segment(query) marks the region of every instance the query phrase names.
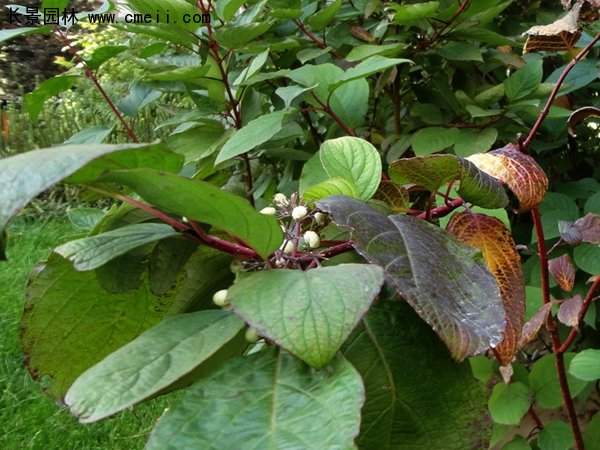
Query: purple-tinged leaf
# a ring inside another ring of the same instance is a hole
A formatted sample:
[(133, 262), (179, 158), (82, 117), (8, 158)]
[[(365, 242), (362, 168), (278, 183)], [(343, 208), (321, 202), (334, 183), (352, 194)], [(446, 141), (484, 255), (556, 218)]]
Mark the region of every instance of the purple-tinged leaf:
[(600, 215), (589, 213), (574, 222), (562, 221), (559, 222), (559, 229), (561, 238), (567, 243), (571, 245), (576, 245), (584, 242), (597, 245), (600, 244)]
[(355, 249), (370, 262), (383, 267), (388, 281), (398, 292), (435, 331), (447, 345), (454, 358), (461, 360), (468, 356), (480, 353), (491, 347), (495, 347), (502, 339), (505, 326), (505, 315), (499, 289), (495, 279), (485, 266), (478, 251), (461, 243), (444, 231), (424, 221), (405, 215), (386, 216), (359, 201), (346, 197), (334, 196), (318, 203), (318, 207), (331, 214), (335, 223), (352, 231), (352, 239)]
[(563, 291), (569, 292), (573, 289), (576, 273), (576, 269), (569, 255), (565, 254), (559, 257), (549, 260), (549, 270), (554, 279), (555, 279)]
[(546, 303), (539, 309), (529, 321), (525, 323), (521, 334), (521, 338), (519, 342), (519, 348), (521, 348), (533, 341), (537, 336), (540, 330), (544, 324), (552, 307), (552, 303)]
[(573, 297), (563, 301), (560, 305), (557, 317), (560, 322), (568, 326), (573, 327), (577, 326), (579, 321), (579, 315), (583, 304), (583, 300), (580, 294)]

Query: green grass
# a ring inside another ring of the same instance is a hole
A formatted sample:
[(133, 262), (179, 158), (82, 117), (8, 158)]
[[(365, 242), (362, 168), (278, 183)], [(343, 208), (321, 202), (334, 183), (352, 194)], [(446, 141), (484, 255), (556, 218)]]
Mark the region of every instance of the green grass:
[(42, 393), (39, 387), (29, 376), (23, 366), (23, 358), (18, 341), (19, 323), (23, 302), (23, 290), (30, 270), (41, 260), (45, 258), (53, 247), (78, 235), (71, 225), (61, 220), (53, 220), (45, 223), (19, 222), (9, 229), (9, 262), (0, 263), (0, 450), (134, 450), (142, 448), (155, 421), (167, 404), (165, 400), (161, 399), (125, 412), (115, 418), (92, 425), (81, 425), (63, 409)]

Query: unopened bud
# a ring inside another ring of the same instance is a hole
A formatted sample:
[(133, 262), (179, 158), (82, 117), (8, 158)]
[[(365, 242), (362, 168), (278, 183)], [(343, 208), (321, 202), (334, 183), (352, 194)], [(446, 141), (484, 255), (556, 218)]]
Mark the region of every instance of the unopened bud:
[(300, 220), (304, 218), (307, 215), (308, 211), (306, 207), (304, 206), (296, 206), (292, 211), (292, 218), (295, 220)]
[(283, 252), (287, 254), (292, 254), (295, 248), (294, 244), (292, 241), (288, 240), (282, 247)]
[(315, 221), (318, 225), (322, 225), (325, 223), (326, 215), (322, 213), (318, 212), (314, 214), (314, 217)]
[(254, 343), (258, 341), (259, 337), (259, 336), (257, 332), (254, 328), (248, 327), (245, 333), (245, 337), (246, 341), (250, 343)]
[(227, 299), (228, 290), (227, 289), (223, 289), (218, 291), (214, 294), (212, 299), (214, 304), (220, 307), (223, 307), (228, 305), (229, 303)]
[(260, 210), (261, 215), (262, 214), (267, 215), (275, 215), (276, 213), (276, 209), (273, 207), (266, 207)]
[(308, 247), (312, 249), (318, 248), (320, 245), (320, 240), (319, 236), (316, 232), (312, 231), (309, 230), (304, 233), (303, 238)]

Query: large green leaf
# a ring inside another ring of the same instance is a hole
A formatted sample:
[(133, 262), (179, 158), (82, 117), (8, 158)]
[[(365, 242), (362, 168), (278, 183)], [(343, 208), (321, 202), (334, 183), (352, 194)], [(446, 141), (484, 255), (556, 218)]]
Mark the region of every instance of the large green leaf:
[(520, 382), (515, 382), (509, 384), (499, 383), (495, 385), (488, 403), (491, 416), (496, 423), (507, 425), (518, 425), (530, 407), (531, 401), (528, 387), (524, 384)]
[(428, 156), (401, 159), (392, 163), (389, 172), (391, 179), (396, 183), (401, 185), (408, 184), (413, 184), (424, 188), (431, 192), (435, 192), (443, 185), (456, 180), (460, 182), (458, 192), (464, 200), (479, 206), (491, 209), (503, 208), (509, 205), (509, 200), (503, 184), (495, 178), (478, 169), (474, 164), (467, 160), (453, 155), (432, 155)]
[(440, 6), (438, 1), (429, 1), (413, 4), (391, 4), (391, 9), (395, 12), (393, 22), (400, 24), (409, 25), (424, 19), (435, 16)]
[[(556, 371), (554, 355), (548, 354), (539, 359), (533, 364), (529, 377), (529, 385), (535, 397), (536, 402), (541, 408), (552, 409), (560, 407), (562, 403), (562, 398), (560, 386)], [(567, 376), (567, 380), (572, 397), (576, 397), (582, 392), (588, 384), (573, 375), (572, 370)], [(566, 368), (570, 370), (575, 353), (566, 353), (564, 357)]]
[(344, 75), (333, 84), (334, 89), (339, 85), (361, 78), (365, 78), (376, 73), (401, 64), (412, 63), (412, 60), (401, 58), (390, 58), (379, 55), (374, 55), (364, 60), (357, 65), (345, 71)]
[(103, 178), (107, 181), (111, 181), (127, 185), (135, 191), (144, 199), (162, 210), (180, 215), (195, 220), (212, 225), (241, 239), (256, 250), (258, 254), (265, 258), (280, 246), (283, 240), (283, 234), (275, 218), (258, 213), (245, 199), (222, 190), (208, 183), (189, 179), (172, 174), (146, 169), (115, 171)]
[(104, 233), (68, 242), (56, 248), (55, 252), (72, 262), (77, 270), (83, 271), (96, 269), (111, 260), (126, 253), (130, 250), (148, 243), (174, 236), (179, 233), (168, 225), (155, 223), (142, 223), (123, 227)]
[(268, 31), (272, 24), (270, 21), (250, 23), (240, 25), (226, 25), (219, 28), (215, 34), (216, 40), (223, 46), (230, 49), (236, 49), (242, 47), (246, 44), (257, 38), (261, 35)]
[(525, 66), (514, 73), (508, 78), (504, 82), (505, 93), (510, 101), (514, 101), (524, 97), (532, 93), (539, 85), (541, 83), (543, 74), (542, 60), (541, 58), (530, 62)]
[(260, 116), (253, 120), (233, 135), (225, 144), (218, 155), (215, 164), (222, 162), (247, 152), (266, 142), (282, 130), (285, 118), (289, 112), (288, 110), (283, 110)]
[(8, 158), (0, 160), (0, 231), (4, 228), (11, 217), (40, 193), (87, 165), (89, 165), (69, 180), (75, 183), (91, 182), (107, 170), (118, 168), (153, 167), (165, 170), (178, 170), (182, 163), (181, 157), (165, 149), (163, 145), (133, 144), (123, 145), (96, 145), (64, 146), (32, 151)]
[(342, 5), (342, 0), (333, 0), (332, 2), (320, 9), (308, 18), (307, 21), (313, 31), (321, 31), (333, 20), (340, 9)]
[(380, 156), (375, 147), (363, 139), (354, 137), (343, 137), (327, 140), (321, 146), (319, 152), (321, 163), (325, 171), (331, 178), (340, 177), (349, 181), (356, 187), (359, 198), (366, 200), (370, 199), (377, 190), (381, 180), (381, 173), (382, 169)]
[(180, 403), (169, 410), (160, 420), (150, 437), (146, 450), (175, 450), (190, 449), (223, 450), (257, 449), (350, 450), (360, 427), (360, 409), (364, 400), (364, 389), (359, 373), (346, 361), (339, 356), (326, 370), (314, 371), (290, 355), (271, 350), (232, 360), (216, 373), (190, 387)]
[(304, 192), (303, 197), (305, 201), (312, 202), (334, 195), (345, 195), (351, 197), (358, 197), (356, 186), (351, 182), (341, 177), (334, 177), (316, 184), (312, 186)]
[(600, 379), (600, 350), (594, 349), (587, 349), (577, 354), (572, 360), (569, 369), (570, 374), (580, 380), (593, 381)]
[(25, 108), (33, 121), (35, 121), (41, 112), (45, 102), (52, 97), (71, 88), (76, 83), (80, 77), (78, 76), (56, 76), (58, 77), (51, 78), (39, 84), (34, 91), (25, 95), (23, 102)]
[(359, 201), (346, 197), (331, 197), (317, 203), (318, 207), (329, 213), (336, 224), (352, 231), (351, 238), (355, 249), (370, 262), (384, 267), (387, 279), (398, 292), (439, 335), (457, 360), (482, 352), (500, 343), (505, 327), (505, 314), (499, 289), (495, 279), (485, 266), (478, 251), (459, 242), (441, 229), (414, 217), (403, 215), (386, 216)]
[[(158, 15), (161, 19), (161, 22), (165, 22), (167, 15), (176, 19), (167, 26), (183, 28), (193, 32), (200, 26), (192, 21), (186, 24), (183, 19), (185, 13), (191, 17), (200, 12), (191, 3), (184, 0), (171, 0), (167, 1), (161, 0), (128, 0), (128, 5), (141, 13), (148, 14), (153, 18)], [(179, 29), (178, 34), (184, 34)]]
[(53, 29), (47, 25), (42, 27), (24, 27), (8, 29), (0, 30), (0, 43), (10, 40), (17, 37), (24, 36), (31, 34), (43, 34), (48, 33)]
[(216, 3), (216, 11), (219, 16), (225, 20), (228, 21), (232, 19), (238, 9), (243, 5), (244, 1), (242, 0), (217, 0)]
[(484, 386), (473, 378), (468, 364), (457, 364), (451, 359), (443, 345), (426, 324), (419, 319), (405, 302), (385, 302), (372, 308), (349, 339), (343, 350), (345, 356), (361, 374), (366, 387), (366, 401), (362, 411), (361, 431), (357, 443), (362, 450), (410, 450), (417, 449), (440, 450), (461, 450), (487, 448), (482, 444), (488, 439), (489, 427), (485, 426), (486, 398)]
[(323, 267), (307, 271), (289, 270), (273, 270), (257, 272), (244, 277), (229, 290), (228, 298), (233, 306), (233, 310), (258, 331), (261, 336), (267, 337), (314, 367), (321, 367), (328, 363), (334, 356), (354, 327), (368, 309), (380, 290), (383, 282), (383, 270), (375, 265), (359, 264), (342, 264), (329, 267)]
[(26, 364), (33, 377), (44, 381), (47, 392), (55, 398), (61, 398), (75, 379), (86, 370), (123, 345), (134, 339), (146, 329), (155, 325), (164, 315), (171, 301), (170, 296), (154, 297), (145, 282), (137, 289), (115, 294), (108, 293), (101, 287), (94, 272), (79, 272), (74, 270), (69, 262), (55, 254), (31, 280), (27, 289), (25, 310), (22, 323), (22, 345), (26, 358)]
[[(131, 342), (110, 355), (81, 375), (70, 388), (65, 398), (65, 402), (72, 412), (83, 423), (95, 422), (132, 406), (154, 395), (189, 374), (200, 365), (205, 366), (226, 345), (236, 337), (244, 327), (243, 322), (230, 312), (219, 310), (209, 310), (169, 317)], [(238, 344), (237, 350), (242, 351)]]

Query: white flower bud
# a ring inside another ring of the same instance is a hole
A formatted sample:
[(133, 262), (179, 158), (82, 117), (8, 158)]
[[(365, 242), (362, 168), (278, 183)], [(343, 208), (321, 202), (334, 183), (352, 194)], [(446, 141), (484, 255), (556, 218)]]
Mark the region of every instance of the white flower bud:
[(316, 232), (312, 231), (309, 230), (304, 233), (303, 238), (308, 247), (312, 249), (318, 248), (320, 245), (320, 240), (319, 236)]
[(273, 207), (266, 207), (260, 210), (261, 215), (262, 214), (267, 215), (275, 215), (276, 213), (276, 209)]
[(322, 213), (318, 212), (314, 214), (314, 217), (315, 221), (318, 225), (322, 225), (325, 223), (326, 215)]
[(288, 240), (282, 247), (283, 252), (287, 254), (291, 254), (294, 250), (294, 244), (292, 241)]
[(288, 199), (285, 194), (281, 193), (276, 193), (273, 198), (273, 200), (274, 204), (281, 207), (286, 206), (289, 204)]
[(259, 336), (257, 332), (254, 328), (248, 327), (245, 333), (245, 339), (250, 343), (254, 343), (258, 341), (259, 337)]
[(304, 206), (296, 206), (292, 211), (292, 218), (295, 220), (300, 220), (304, 218), (307, 215), (308, 211), (306, 207)]
[(214, 304), (220, 307), (223, 307), (228, 305), (229, 303), (227, 299), (228, 290), (227, 289), (223, 289), (218, 291), (214, 294), (212, 299)]

